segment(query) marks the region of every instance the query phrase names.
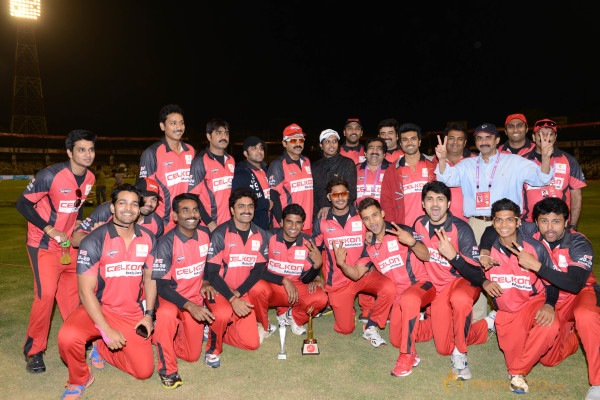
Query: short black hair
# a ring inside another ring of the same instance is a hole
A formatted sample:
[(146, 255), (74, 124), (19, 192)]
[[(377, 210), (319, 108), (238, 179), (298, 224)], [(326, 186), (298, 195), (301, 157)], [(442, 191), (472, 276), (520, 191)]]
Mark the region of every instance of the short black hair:
[(73, 130), (68, 133), (65, 141), (66, 149), (72, 151), (76, 142), (80, 140), (85, 140), (93, 142), (95, 147), (97, 136), (91, 132), (86, 130)]
[(176, 113), (180, 114), (180, 115), (184, 116), (184, 114), (183, 109), (179, 106), (174, 104), (170, 104), (165, 106), (160, 110), (159, 115), (159, 122), (160, 122), (164, 124), (166, 122), (168, 115)]
[(491, 211), (491, 217), (494, 218), (496, 213), (502, 211), (513, 211), (516, 217), (520, 217), (521, 213), (520, 206), (515, 203), (512, 200), (505, 198), (497, 201), (492, 204)]
[(399, 127), (398, 134), (401, 138), (401, 134), (407, 132), (416, 131), (418, 136), (418, 138), (420, 141), (422, 136), (421, 127), (413, 123), (404, 123)]
[(189, 193), (181, 193), (174, 198), (172, 204), (172, 208), (173, 212), (177, 213), (179, 210), (179, 203), (184, 200), (192, 200), (196, 202), (199, 208), (201, 206), (200, 202), (199, 197), (197, 194)]
[(113, 205), (115, 205), (119, 194), (120, 193), (124, 191), (135, 193), (138, 197), (138, 203), (141, 208), (143, 205), (143, 197), (141, 192), (135, 185), (129, 184), (124, 184), (117, 187), (112, 191), (111, 196), (111, 201)]
[(285, 220), (286, 216), (289, 215), (297, 215), (301, 217), (303, 223), (306, 219), (306, 214), (304, 210), (300, 205), (295, 203), (291, 203), (284, 208), (282, 212), (282, 221)]
[(211, 135), (213, 131), (217, 130), (222, 127), (226, 129), (227, 130), (229, 130), (229, 123), (224, 120), (217, 118), (212, 118), (211, 120), (207, 122), (206, 127), (206, 133)]
[(369, 207), (374, 206), (381, 211), (382, 209), (380, 204), (378, 200), (374, 198), (370, 197), (365, 197), (359, 202), (358, 209), (358, 213), (360, 214), (361, 212)]
[(465, 136), (465, 139), (467, 139), (467, 133), (466, 129), (462, 124), (458, 123), (455, 123), (447, 125), (443, 131), (443, 137), (447, 136), (450, 131), (454, 130), (463, 132)]
[(244, 197), (248, 197), (252, 199), (252, 200), (256, 209), (258, 200), (256, 194), (248, 188), (241, 187), (232, 191), (230, 196), (229, 199), (229, 208), (233, 208), (236, 202), (240, 199)]
[(393, 127), (397, 135), (398, 135), (399, 129), (399, 125), (396, 119), (392, 118), (388, 118), (390, 119), (385, 119), (381, 121), (378, 125), (378, 133), (381, 128), (386, 127)]
[(331, 193), (332, 188), (335, 186), (341, 185), (345, 186), (347, 190), (349, 189), (349, 185), (347, 181), (344, 179), (340, 177), (333, 177), (327, 184), (325, 188), (327, 193)]
[(422, 189), (421, 196), (424, 202), (426, 195), (429, 191), (433, 191), (435, 193), (442, 194), (446, 197), (449, 202), (451, 201), (451, 191), (449, 187), (445, 183), (438, 181), (428, 182)]
[(387, 146), (385, 140), (379, 137), (372, 137), (367, 140), (364, 147), (365, 153), (368, 148), (370, 144), (374, 142), (378, 142), (382, 143), (383, 154), (385, 155), (387, 152)]
[(535, 204), (533, 210), (533, 220), (536, 221), (540, 215), (544, 215), (554, 213), (558, 215), (562, 214), (566, 222), (568, 220), (570, 212), (567, 204), (562, 199), (554, 197), (548, 197), (540, 201)]

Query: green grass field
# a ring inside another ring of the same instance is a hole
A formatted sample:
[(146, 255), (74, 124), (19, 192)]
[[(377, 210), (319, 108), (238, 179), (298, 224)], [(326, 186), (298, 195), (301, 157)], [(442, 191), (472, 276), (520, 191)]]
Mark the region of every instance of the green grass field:
[[(429, 399), (441, 397), (467, 399), (485, 397), (491, 399), (513, 397), (503, 385), (508, 374), (495, 335), (486, 344), (469, 347), (469, 365), (473, 373), (473, 380), (462, 383), (444, 381), (450, 369), (450, 358), (438, 355), (432, 342), (416, 344), (422, 361), (409, 377), (394, 378), (390, 374), (399, 352), (390, 345), (376, 350), (362, 337), (360, 323), (353, 334), (345, 336), (333, 332), (333, 319), (331, 315), (315, 319), (315, 336), (319, 342), (321, 356), (303, 357), (300, 353), (303, 337), (294, 336), (288, 329), (286, 345), (288, 360), (277, 360), (279, 341), (277, 334), (267, 339), (258, 351), (248, 352), (225, 345), (220, 369), (212, 369), (205, 366), (202, 359), (196, 363), (179, 362), (179, 369), (185, 385), (173, 391), (162, 388), (157, 375), (145, 381), (138, 381), (109, 365), (103, 370), (96, 372), (96, 382), (85, 392), (84, 399), (172, 399), (203, 398), (208, 399), (275, 398), (305, 399), (328, 398), (361, 399), (368, 398), (404, 398)], [(43, 399), (58, 398), (64, 390), (68, 372), (58, 353), (56, 339), (62, 320), (58, 311), (54, 313), (45, 360), (48, 372), (36, 375), (27, 374), (22, 352), (33, 295), (31, 271), (25, 247), (26, 221), (14, 208), (14, 203), (26, 185), (27, 181), (0, 181), (0, 217), (3, 241), (0, 247), (0, 305), (0, 353), (1, 399)], [(581, 350), (557, 366), (550, 369), (537, 364), (528, 377), (531, 389), (526, 398), (539, 399), (583, 398), (589, 388), (585, 357)], [(596, 223), (600, 214), (600, 182), (592, 182), (583, 190), (584, 200), (583, 212), (579, 226), (596, 247), (600, 244), (600, 229)], [(599, 262), (596, 258), (594, 265), (596, 276), (600, 276)], [(381, 333), (387, 341), (389, 334), (387, 329)], [(86, 216), (93, 209), (86, 206)]]

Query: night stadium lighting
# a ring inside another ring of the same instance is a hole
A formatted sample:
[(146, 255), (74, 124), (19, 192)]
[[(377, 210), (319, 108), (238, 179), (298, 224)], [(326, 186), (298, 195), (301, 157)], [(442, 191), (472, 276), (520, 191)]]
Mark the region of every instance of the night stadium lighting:
[(10, 0), (10, 15), (14, 17), (20, 18), (31, 19), (37, 19), (40, 15), (40, 0)]

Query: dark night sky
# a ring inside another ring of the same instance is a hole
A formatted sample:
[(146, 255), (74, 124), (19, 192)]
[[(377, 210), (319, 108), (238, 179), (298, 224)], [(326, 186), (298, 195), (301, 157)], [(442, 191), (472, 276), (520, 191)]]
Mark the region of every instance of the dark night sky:
[[(349, 2), (311, 7), (305, 2), (245, 2), (235, 5), (180, 1), (120, 0), (90, 1), (42, 0), (42, 16), (37, 29), (38, 50), (49, 132), (63, 135), (74, 128), (86, 128), (102, 136), (159, 136), (157, 116), (160, 107), (170, 102), (181, 104), (186, 112), (187, 135), (203, 132), (206, 121), (215, 116), (229, 120), (236, 141), (242, 131), (269, 132), (278, 140), (284, 126), (295, 121), (314, 136), (327, 127), (341, 131), (343, 121), (349, 117), (361, 117), (367, 135), (373, 135), (380, 119), (395, 117), (401, 122), (416, 122), (426, 130), (442, 129), (447, 121), (468, 120), (470, 128), (486, 120), (503, 126), (505, 115), (521, 111), (548, 116), (569, 115), (569, 122), (598, 120), (600, 109), (597, 45), (600, 31), (598, 2), (540, 2), (537, 6), (524, 2), (513, 8), (505, 2), (469, 1), (443, 9), (424, 1), (422, 6), (396, 1), (394, 8), (385, 8), (378, 1), (366, 7), (348, 8)], [(9, 131), (16, 28), (5, 1), (0, 14), (0, 130)]]

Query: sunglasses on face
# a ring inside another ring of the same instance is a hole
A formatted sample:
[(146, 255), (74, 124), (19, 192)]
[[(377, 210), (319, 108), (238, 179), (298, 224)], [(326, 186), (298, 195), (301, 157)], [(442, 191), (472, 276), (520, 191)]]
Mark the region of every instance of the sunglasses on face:
[(343, 192), (331, 193), (331, 197), (334, 199), (339, 199), (348, 197), (349, 193), (350, 192), (347, 191)]
[(81, 200), (82, 194), (81, 189), (78, 188), (75, 193), (76, 193), (77, 198), (78, 197), (74, 204), (75, 207), (79, 207), (81, 205), (82, 199)]
[(305, 141), (304, 139), (300, 138), (294, 138), (292, 139), (288, 139), (287, 142), (293, 145), (299, 144), (303, 144)]

